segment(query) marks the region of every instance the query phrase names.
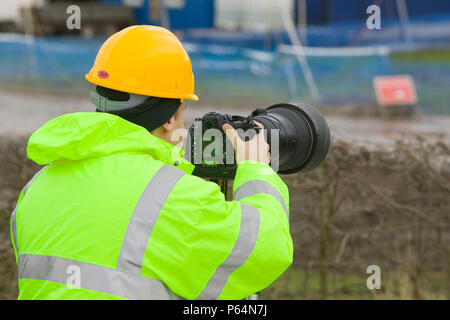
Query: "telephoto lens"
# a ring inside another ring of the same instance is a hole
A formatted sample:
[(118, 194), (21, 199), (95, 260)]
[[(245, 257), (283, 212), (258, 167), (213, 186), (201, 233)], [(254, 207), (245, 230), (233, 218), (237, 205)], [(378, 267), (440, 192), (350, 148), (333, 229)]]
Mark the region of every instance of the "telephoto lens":
[[(278, 162), (278, 173), (283, 174), (289, 174), (298, 172), (311, 170), (319, 165), (324, 159), (328, 152), (330, 143), (330, 133), (328, 125), (325, 119), (316, 108), (306, 104), (299, 104), (280, 103), (271, 106), (265, 109), (258, 109), (254, 111), (249, 119), (262, 123), (267, 131), (267, 141), (271, 147), (271, 159), (276, 159)], [(274, 144), (273, 129), (278, 135), (278, 150), (273, 149)], [(274, 152), (279, 153), (274, 156)]]

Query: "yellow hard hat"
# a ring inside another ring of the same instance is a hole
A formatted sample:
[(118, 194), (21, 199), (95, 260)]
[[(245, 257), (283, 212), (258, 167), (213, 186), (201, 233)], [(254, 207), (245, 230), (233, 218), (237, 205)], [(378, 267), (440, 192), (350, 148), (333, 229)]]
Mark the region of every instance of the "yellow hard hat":
[(194, 93), (194, 78), (190, 58), (181, 43), (173, 33), (164, 28), (155, 26), (142, 25), (128, 27), (113, 35), (104, 43), (98, 53), (93, 67), (86, 76), (86, 80), (96, 85), (120, 91), (142, 95), (167, 98), (191, 99), (197, 101), (198, 97)]

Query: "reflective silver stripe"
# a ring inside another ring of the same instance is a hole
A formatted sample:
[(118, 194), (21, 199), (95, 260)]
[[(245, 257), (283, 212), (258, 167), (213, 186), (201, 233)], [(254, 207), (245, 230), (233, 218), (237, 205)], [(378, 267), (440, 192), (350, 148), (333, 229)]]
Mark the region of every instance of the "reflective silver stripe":
[(185, 173), (179, 169), (165, 164), (151, 179), (140, 198), (131, 216), (123, 242), (118, 260), (117, 269), (130, 272), (139, 275), (141, 274), (141, 267), (148, 242), (152, 231), (161, 210), (167, 198), (178, 181)]
[(16, 216), (17, 206), (13, 211), (11, 215), (11, 228), (13, 239), (13, 245), (16, 250), (17, 254), (18, 253), (17, 240), (17, 233), (16, 220)]
[(23, 189), (23, 191), (22, 189), (24, 196), (28, 190), (28, 189), (33, 182), (37, 177), (47, 166), (45, 166), (39, 170), (32, 178)]
[(106, 267), (74, 260), (51, 256), (21, 254), (19, 257), (19, 279), (34, 279), (54, 282), (64, 284), (72, 284), (71, 280), (75, 275), (74, 271), (74, 266), (78, 266), (79, 274), (79, 287), (81, 288), (132, 299), (156, 299), (161, 300), (176, 299), (177, 297), (159, 280), (147, 278)]
[[(16, 249), (17, 254), (18, 253), (17, 238), (17, 228), (16, 221), (17, 205), (16, 207), (11, 214), (11, 226), (13, 237), (14, 244), (13, 244)], [(25, 195), (28, 190), (28, 189), (32, 183), (37, 177), (47, 166), (45, 166), (39, 170), (26, 185), (22, 190), (23, 195)]]
[(260, 193), (269, 194), (273, 196), (276, 200), (280, 202), (284, 209), (288, 218), (289, 214), (287, 207), (283, 198), (279, 192), (267, 182), (262, 180), (253, 180), (248, 182), (247, 182), (237, 188), (233, 196), (233, 200), (240, 200), (247, 197)]
[(227, 282), (230, 275), (242, 265), (243, 265), (253, 251), (258, 236), (260, 223), (260, 217), (258, 209), (245, 203), (241, 203), (241, 221), (239, 235), (230, 254), (227, 258), (216, 270), (214, 274), (206, 286), (197, 299), (217, 299), (220, 295)]

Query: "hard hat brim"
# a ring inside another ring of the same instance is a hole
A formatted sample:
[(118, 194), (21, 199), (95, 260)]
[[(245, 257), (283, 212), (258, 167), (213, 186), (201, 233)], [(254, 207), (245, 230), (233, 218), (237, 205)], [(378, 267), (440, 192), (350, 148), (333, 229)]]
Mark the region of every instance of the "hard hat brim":
[(112, 85), (106, 81), (99, 81), (99, 79), (92, 77), (90, 73), (85, 75), (85, 79), (89, 82), (101, 86), (111, 89), (129, 93), (155, 97), (168, 98), (172, 98), (187, 99), (197, 101), (199, 100), (198, 96), (194, 94), (166, 93), (168, 92), (155, 92), (147, 90), (140, 90), (135, 88), (122, 86), (118, 87)]

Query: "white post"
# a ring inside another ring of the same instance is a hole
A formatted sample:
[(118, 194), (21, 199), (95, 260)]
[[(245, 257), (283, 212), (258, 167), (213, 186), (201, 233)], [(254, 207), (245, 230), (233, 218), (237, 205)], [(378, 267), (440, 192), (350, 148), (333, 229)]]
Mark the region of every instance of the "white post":
[(300, 2), (298, 8), (299, 25), (301, 26), (303, 30), (304, 36), (302, 40), (303, 44), (307, 46), (307, 1), (305, 0), (299, 0)]
[(38, 58), (35, 40), (35, 34), (34, 36), (35, 31), (32, 11), (33, 9), (33, 1), (27, 5), (23, 5), (23, 10), (24, 14), (23, 18), (23, 22), (25, 37), (27, 44), (27, 52), (28, 60), (30, 67), (32, 77), (39, 79), (40, 77), (38, 63)]
[(288, 34), (289, 39), (297, 52), (301, 53), (296, 55), (297, 60), (301, 68), (310, 93), (313, 98), (317, 101), (320, 97), (318, 88), (315, 81), (311, 70), (305, 56), (301, 42), (297, 34), (294, 23), (288, 13), (283, 7), (282, 2), (275, 1), (278, 5), (280, 14), (285, 28)]
[(411, 40), (411, 35), (409, 27), (409, 17), (406, 2), (405, 0), (396, 0), (396, 4), (399, 16), (402, 31), (404, 38), (407, 42)]
[(170, 24), (169, 13), (165, 3), (165, 0), (158, 0), (159, 7), (159, 11), (161, 24), (164, 28), (169, 29), (170, 29)]

